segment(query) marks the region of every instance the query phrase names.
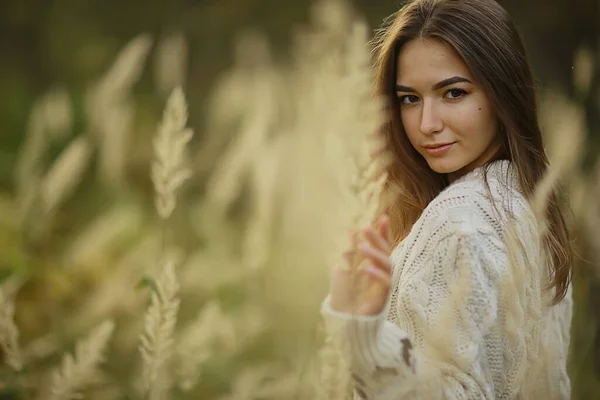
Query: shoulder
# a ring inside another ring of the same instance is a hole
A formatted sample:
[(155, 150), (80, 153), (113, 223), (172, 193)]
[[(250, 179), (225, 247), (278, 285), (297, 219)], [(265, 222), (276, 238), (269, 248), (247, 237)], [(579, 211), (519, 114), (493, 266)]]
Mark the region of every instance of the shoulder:
[(507, 160), (501, 160), (492, 163), (487, 169), (479, 168), (456, 180), (429, 203), (413, 226), (403, 247), (424, 255), (440, 245), (440, 242), (450, 237), (460, 237), (473, 243), (483, 243), (483, 247), (494, 252), (506, 250), (506, 232), (509, 224), (515, 225), (519, 240), (528, 248), (535, 250), (537, 243), (537, 225), (533, 211), (528, 201), (522, 193), (515, 170)]
[(488, 240), (501, 241), (509, 221), (515, 221), (519, 224), (532, 221), (534, 217), (528, 201), (516, 188), (509, 185), (504, 185), (496, 176), (492, 175), (487, 178), (487, 185), (482, 176), (474, 176), (454, 183), (441, 192), (437, 197), (430, 202), (421, 215), (421, 225), (427, 232), (435, 232), (438, 239), (442, 240), (449, 236), (455, 236), (467, 238), (472, 236), (471, 241), (480, 236), (488, 236)]
[(483, 190), (483, 185), (475, 181), (469, 180), (452, 185), (444, 190), (434, 199), (430, 202), (421, 215), (422, 225), (427, 230), (438, 232), (440, 240), (450, 235), (472, 235), (478, 232), (485, 233), (492, 233), (495, 223), (494, 219), (489, 219), (485, 216), (493, 210), (491, 199), (485, 196)]
[(433, 266), (449, 280), (460, 270), (464, 269), (471, 278), (476, 274), (478, 280), (484, 278), (494, 280), (498, 278), (507, 264), (508, 249), (505, 239), (505, 227), (502, 223), (501, 218), (494, 214), (492, 203), (489, 197), (483, 195), (483, 190), (479, 184), (471, 181), (457, 184), (442, 193), (430, 203), (423, 215), (423, 228), (431, 235), (431, 239), (424, 243), (421, 250)]

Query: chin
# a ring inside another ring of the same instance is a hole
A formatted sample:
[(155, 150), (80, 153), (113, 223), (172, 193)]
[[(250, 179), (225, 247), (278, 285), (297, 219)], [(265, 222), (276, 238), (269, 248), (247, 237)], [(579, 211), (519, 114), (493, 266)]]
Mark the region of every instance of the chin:
[(435, 172), (441, 174), (447, 174), (455, 172), (461, 169), (462, 166), (455, 162), (449, 160), (445, 160), (442, 156), (442, 158), (427, 158), (426, 160), (430, 168)]

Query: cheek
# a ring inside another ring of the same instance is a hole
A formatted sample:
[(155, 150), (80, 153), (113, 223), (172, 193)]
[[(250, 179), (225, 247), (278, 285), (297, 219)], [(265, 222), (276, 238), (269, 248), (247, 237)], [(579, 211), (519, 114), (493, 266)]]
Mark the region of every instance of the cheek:
[(488, 143), (494, 137), (495, 133), (496, 121), (491, 109), (488, 105), (476, 101), (471, 104), (464, 104), (464, 107), (453, 110), (455, 112), (449, 113), (449, 117), (455, 129), (454, 130), (459, 139), (467, 139), (467, 143), (478, 144)]
[(420, 124), (417, 112), (411, 112), (415, 110), (407, 110), (400, 113), (403, 128), (410, 142), (414, 148), (417, 141), (417, 139), (420, 133)]

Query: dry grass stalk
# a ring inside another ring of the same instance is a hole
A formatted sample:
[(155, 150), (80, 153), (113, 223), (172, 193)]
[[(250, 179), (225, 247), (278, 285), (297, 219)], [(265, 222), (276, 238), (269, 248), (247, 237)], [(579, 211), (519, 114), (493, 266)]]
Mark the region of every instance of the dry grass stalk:
[(121, 50), (112, 66), (106, 74), (97, 82), (91, 87), (87, 95), (86, 104), (87, 114), (90, 120), (91, 128), (93, 133), (99, 135), (103, 135), (105, 131), (105, 118), (107, 117), (109, 108), (120, 106), (126, 98), (128, 93), (131, 88), (139, 79), (142, 73), (146, 58), (152, 45), (152, 40), (150, 36), (145, 33), (136, 37), (131, 41)]
[(163, 265), (162, 271), (155, 281), (155, 288), (151, 296), (151, 303), (145, 315), (145, 323), (144, 332), (141, 337), (141, 343), (139, 347), (143, 359), (142, 382), (142, 389), (146, 397), (151, 400), (163, 399), (171, 384), (169, 375), (168, 364), (171, 358), (175, 327), (180, 301), (178, 297), (179, 286), (175, 273), (174, 263), (170, 260), (166, 260)]
[(104, 258), (124, 241), (132, 237), (137, 231), (141, 225), (142, 221), (142, 216), (141, 212), (138, 208), (124, 205), (117, 205), (102, 214), (84, 228), (70, 244), (64, 253), (64, 262), (70, 265), (86, 265), (93, 264), (99, 261), (104, 262)]
[[(506, 314), (504, 325), (506, 336), (514, 350), (512, 361), (515, 365), (509, 367), (514, 377), (515, 386), (523, 393), (529, 393), (530, 378), (536, 372), (534, 366), (528, 370), (518, 370), (514, 366), (534, 365), (540, 349), (536, 347), (539, 339), (539, 326), (542, 316), (540, 312), (544, 306), (542, 296), (542, 288), (546, 261), (542, 255), (542, 241), (538, 230), (539, 222), (535, 214), (530, 218), (521, 215), (519, 223), (512, 221), (506, 231), (505, 238), (510, 269), (501, 276), (501, 302), (506, 308)], [(525, 247), (520, 237), (528, 237), (538, 242), (540, 253), (534, 254), (531, 250)], [(526, 338), (517, 333), (520, 329), (532, 335)]]
[(28, 280), (28, 275), (13, 274), (5, 279), (0, 287), (0, 292), (4, 294), (4, 298), (13, 299), (15, 298), (22, 287)]
[(72, 194), (81, 180), (91, 161), (92, 151), (92, 147), (88, 139), (84, 136), (79, 136), (68, 145), (49, 169), (44, 179), (41, 184), (41, 196), (42, 206), (45, 212), (50, 212), (54, 210)]
[(72, 123), (71, 108), (67, 92), (64, 88), (60, 87), (51, 90), (35, 102), (29, 117), (25, 139), (18, 156), (14, 178), (16, 186), (17, 201), (20, 207), (21, 218), (23, 219), (38, 205), (39, 195), (39, 187), (45, 170), (46, 152), (53, 138), (64, 138), (69, 131)]
[(15, 180), (17, 184), (24, 185), (29, 177), (39, 168), (39, 162), (45, 153), (48, 143), (45, 134), (45, 122), (43, 118), (44, 114), (43, 105), (43, 100), (39, 100), (34, 103), (27, 122), (27, 126), (24, 143), (21, 146), (21, 150), (15, 168)]
[(175, 88), (168, 100), (164, 111), (163, 120), (153, 141), (154, 154), (155, 158), (152, 165), (151, 174), (156, 193), (155, 200), (155, 206), (160, 217), (165, 220), (170, 216), (176, 206), (176, 193), (179, 188), (191, 175), (190, 170), (184, 167), (184, 152), (187, 144), (193, 136), (193, 131), (185, 126), (187, 122), (187, 107), (182, 88)]
[(225, 315), (217, 301), (213, 300), (204, 306), (194, 321), (190, 324), (182, 331), (177, 340), (174, 361), (176, 365), (176, 371), (179, 387), (184, 391), (189, 391), (196, 385), (201, 376), (201, 368), (203, 364), (212, 357), (217, 355), (216, 345), (220, 342), (227, 341), (230, 348), (235, 340), (234, 326), (230, 318)]
[(435, 329), (422, 329), (422, 331), (427, 332), (427, 342), (429, 346), (426, 349), (428, 358), (439, 364), (453, 362), (458, 362), (460, 368), (468, 367), (468, 363), (472, 361), (471, 354), (460, 354), (455, 345), (459, 339), (456, 334), (461, 329), (460, 325), (464, 319), (461, 318), (461, 314), (466, 308), (466, 301), (469, 296), (469, 292), (472, 288), (471, 275), (471, 266), (463, 263), (457, 263), (456, 278), (449, 289), (449, 295), (444, 301), (440, 309), (437, 319)]
[[(138, 293), (132, 290), (143, 278), (147, 266), (155, 260), (156, 249), (160, 247), (162, 238), (159, 231), (149, 231), (137, 243), (133, 245), (120, 257), (114, 262), (107, 274), (101, 277), (101, 283), (89, 293), (82, 303), (71, 323), (75, 332), (83, 329), (96, 321), (104, 319), (111, 315), (127, 313), (134, 314), (145, 307), (145, 303)], [(82, 265), (88, 265), (92, 263), (103, 264), (100, 254), (96, 254), (96, 256), (89, 258)], [(123, 220), (136, 228), (139, 222), (127, 219), (125, 214)], [(124, 239), (122, 232), (116, 231), (116, 238)], [(108, 247), (102, 246), (104, 252), (108, 251)], [(121, 342), (115, 340), (115, 347)], [(134, 339), (137, 340), (137, 333)], [(118, 339), (122, 338), (121, 334)]]
[(315, 395), (318, 400), (344, 400), (349, 398), (349, 395), (352, 391), (352, 381), (349, 372), (350, 368), (345, 361), (330, 335), (326, 334), (324, 342), (318, 352), (316, 371), (317, 375), (315, 385)]
[(151, 296), (151, 303), (145, 315), (145, 328), (141, 338), (140, 351), (143, 359), (142, 376), (142, 390), (146, 398), (153, 400), (163, 399), (168, 393), (172, 384), (172, 376), (169, 369), (173, 352), (175, 326), (180, 303), (179, 294), (179, 285), (175, 271), (175, 262), (166, 245), (166, 222), (176, 207), (176, 191), (191, 174), (184, 166), (184, 151), (193, 134), (192, 130), (185, 127), (188, 115), (183, 91), (177, 86), (167, 101), (162, 120), (153, 142), (154, 154), (151, 175), (155, 190), (155, 204), (157, 212), (162, 220), (162, 229), (163, 233), (162, 252), (163, 264), (159, 275), (155, 281), (155, 288)]
[(335, 243), (333, 253), (336, 258), (351, 245), (349, 233), (374, 222), (374, 217), (383, 207), (381, 194), (386, 178), (384, 169), (390, 158), (383, 151), (383, 138), (377, 135), (384, 120), (381, 99), (373, 97), (373, 72), (371, 66), (371, 56), (368, 46), (368, 29), (363, 23), (352, 20), (351, 13), (344, 3), (336, 1), (322, 1), (315, 10), (315, 28), (305, 34), (298, 46), (297, 80), (303, 88), (298, 90), (301, 96), (298, 107), (301, 121), (297, 130), (307, 137), (311, 131), (319, 136), (313, 139), (306, 138), (307, 146), (313, 149), (325, 147), (325, 154), (315, 154), (326, 162), (324, 168), (330, 173), (329, 178), (336, 188), (337, 203), (328, 210), (327, 224), (333, 227), (328, 236), (342, 239), (340, 243)]
[(119, 53), (115, 61), (108, 72), (99, 83), (101, 91), (115, 95), (119, 95), (129, 91), (133, 85), (138, 81), (142, 74), (146, 58), (152, 46), (152, 37), (148, 34), (140, 34), (130, 41)]
[(546, 174), (537, 185), (531, 203), (532, 209), (536, 215), (542, 236), (546, 234), (547, 228), (545, 215), (549, 196), (559, 180), (569, 171), (576, 167), (579, 161), (584, 141), (584, 136), (586, 129), (583, 111), (574, 104), (567, 100), (566, 96), (554, 91), (548, 91), (543, 97), (540, 108), (541, 119), (546, 134), (547, 148), (550, 164)]
[(27, 129), (25, 135), (25, 140), (21, 147), (21, 149), (15, 170), (15, 181), (23, 183), (34, 168), (35, 163), (41, 160), (51, 136), (63, 137), (70, 129), (72, 117), (70, 111), (70, 105), (67, 92), (64, 88), (56, 88), (47, 93), (35, 101), (29, 116), (27, 123)]
[(3, 351), (3, 358), (5, 363), (15, 370), (19, 370), (23, 367), (23, 362), (18, 342), (19, 336), (19, 332), (14, 320), (14, 301), (6, 293), (4, 287), (0, 287), (0, 346)]
[(578, 94), (581, 98), (585, 97), (591, 88), (594, 66), (594, 55), (590, 48), (581, 45), (576, 51), (573, 62), (573, 82)]
[(31, 341), (24, 347), (23, 352), (23, 358), (24, 364), (32, 364), (36, 361), (46, 358), (57, 352), (58, 346), (56, 336), (54, 333), (48, 333)]
[(79, 398), (81, 397), (80, 393), (85, 387), (98, 381), (100, 377), (97, 367), (102, 361), (106, 345), (111, 336), (114, 329), (114, 325), (112, 321), (106, 321), (99, 326), (85, 339), (76, 343), (74, 355), (66, 354), (63, 358), (61, 366), (53, 373), (51, 384), (49, 389), (42, 398), (46, 400), (67, 400)]
[(141, 76), (145, 62), (152, 45), (152, 38), (145, 33), (136, 37), (121, 50), (113, 64), (107, 73), (91, 86), (87, 93), (85, 106), (90, 132), (97, 141), (97, 146), (99, 150), (99, 166), (98, 171), (102, 182), (118, 187), (122, 184), (129, 139), (133, 117), (133, 107), (128, 97), (131, 87), (138, 81)]
[[(236, 44), (234, 65), (230, 70), (223, 73), (209, 99), (208, 110), (208, 116), (205, 139), (197, 154), (194, 158), (196, 163), (196, 173), (201, 175), (212, 174), (216, 164), (221, 168), (225, 168), (222, 156), (225, 151), (232, 151), (234, 137), (242, 135), (253, 125), (265, 119), (262, 115), (268, 113), (275, 115), (280, 109), (281, 104), (276, 102), (282, 99), (280, 90), (285, 86), (279, 71), (275, 69), (271, 63), (269, 46), (264, 36), (254, 31), (246, 31), (241, 34)], [(274, 95), (278, 97), (274, 100), (272, 99)], [(260, 102), (256, 97), (260, 95)], [(254, 116), (258, 112), (259, 116)]]
[[(357, 99), (354, 103), (347, 102), (347, 115), (356, 115), (362, 122), (353, 124), (353, 129), (335, 131), (336, 140), (333, 149), (345, 149), (349, 175), (338, 172), (340, 185), (348, 210), (351, 214), (348, 220), (352, 224), (347, 229), (354, 231), (374, 223), (375, 218), (379, 211), (384, 207), (382, 194), (387, 177), (385, 169), (390, 160), (389, 155), (383, 151), (384, 147), (383, 138), (377, 134), (383, 121), (382, 104), (379, 99), (371, 98), (372, 71), (370, 67), (370, 54), (366, 45), (368, 35), (366, 25), (356, 23), (353, 27), (348, 48), (349, 50), (345, 61), (347, 73), (343, 87), (352, 96)], [(351, 246), (350, 237), (345, 237), (348, 241), (342, 246), (342, 250)], [(343, 157), (339, 163), (342, 167)]]
[[(239, 129), (226, 151), (217, 162), (215, 169), (207, 183), (207, 202), (215, 208), (215, 212), (224, 212), (239, 197), (245, 180), (248, 176), (248, 171), (261, 155), (268, 142), (268, 137), (273, 134), (281, 100), (278, 74), (270, 63), (270, 59), (266, 45), (262, 36), (248, 39), (246, 52), (253, 49), (258, 50), (254, 57), (261, 68), (252, 67), (247, 70), (238, 71), (239, 74), (245, 74), (248, 81), (241, 87), (242, 95), (247, 96), (247, 107), (237, 116), (240, 120)], [(235, 87), (235, 92), (228, 94), (240, 97), (239, 88)], [(208, 145), (216, 146), (216, 142)]]
[(231, 357), (243, 349), (267, 329), (267, 318), (264, 312), (258, 307), (248, 306), (241, 312), (241, 316), (237, 318), (230, 317), (225, 314), (216, 300), (212, 300), (204, 306), (196, 318), (182, 331), (177, 340), (174, 361), (177, 373), (179, 387), (184, 391), (189, 391), (196, 385), (201, 376), (201, 369), (203, 364), (212, 357)]
[(270, 255), (275, 214), (278, 177), (279, 168), (283, 160), (287, 136), (279, 136), (269, 143), (255, 159), (251, 172), (252, 194), (250, 214), (242, 244), (242, 259), (245, 265), (252, 271), (257, 271), (265, 265)]
[[(290, 81), (295, 85), (293, 91), (297, 96), (295, 108), (297, 115), (292, 131), (290, 147), (292, 157), (287, 161), (291, 165), (290, 188), (284, 188), (285, 200), (284, 229), (290, 231), (292, 240), (302, 235), (301, 242), (310, 239), (311, 250), (322, 256), (334, 254), (328, 265), (336, 265), (342, 252), (351, 246), (350, 233), (373, 223), (376, 215), (383, 209), (382, 189), (387, 177), (383, 171), (388, 160), (386, 154), (381, 151), (383, 147), (382, 139), (377, 134), (383, 121), (382, 102), (373, 96), (373, 75), (370, 52), (368, 46), (368, 29), (364, 24), (354, 21), (345, 3), (336, 1), (321, 1), (315, 9), (311, 28), (300, 37), (296, 52), (296, 60)], [(319, 353), (316, 397), (334, 399), (347, 399), (351, 373), (332, 343), (331, 338), (327, 337)], [(314, 210), (319, 210), (318, 221)], [(310, 262), (305, 255), (304, 263)]]

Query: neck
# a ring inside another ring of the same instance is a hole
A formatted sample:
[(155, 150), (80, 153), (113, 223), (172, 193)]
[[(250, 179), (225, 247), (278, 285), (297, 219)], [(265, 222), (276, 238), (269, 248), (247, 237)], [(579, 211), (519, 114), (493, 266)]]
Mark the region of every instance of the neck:
[(449, 184), (453, 183), (457, 179), (474, 170), (488, 163), (502, 158), (502, 154), (500, 145), (495, 145), (491, 144), (477, 159), (460, 169), (456, 171), (447, 174), (446, 176)]

